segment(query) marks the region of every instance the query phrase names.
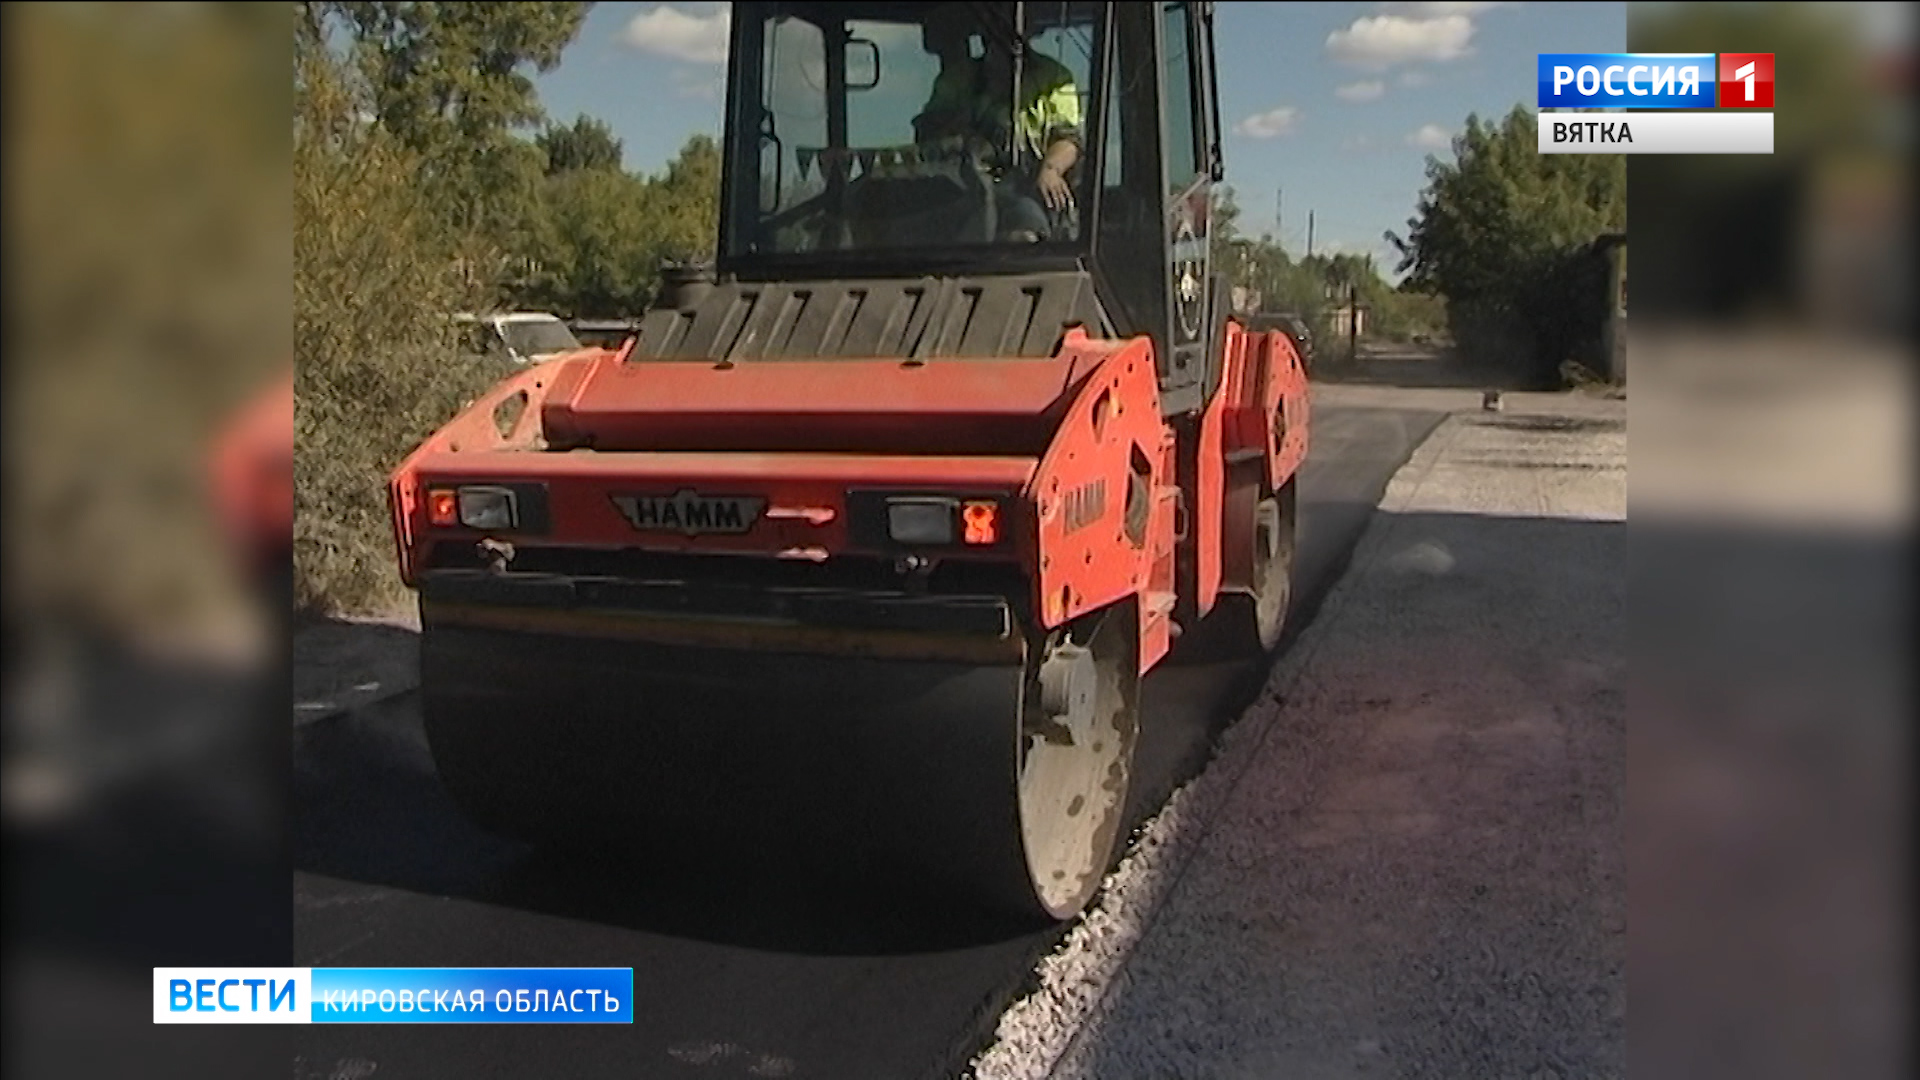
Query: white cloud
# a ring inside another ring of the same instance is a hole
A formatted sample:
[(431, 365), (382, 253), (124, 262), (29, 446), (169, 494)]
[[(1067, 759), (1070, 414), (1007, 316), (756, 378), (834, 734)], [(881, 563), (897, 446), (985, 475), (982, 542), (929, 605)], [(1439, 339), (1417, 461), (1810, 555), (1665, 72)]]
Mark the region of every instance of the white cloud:
[(1409, 70), (1400, 75), (1399, 82), (1403, 87), (1412, 88), (1424, 87), (1431, 84), (1433, 80), (1430, 74), (1419, 70)]
[(638, 50), (684, 61), (704, 63), (722, 63), (726, 60), (730, 22), (730, 6), (710, 7), (707, 14), (695, 14), (670, 4), (662, 4), (633, 17), (620, 32), (619, 39), (623, 44)]
[(1298, 109), (1290, 106), (1283, 106), (1249, 116), (1239, 122), (1234, 129), (1238, 134), (1257, 139), (1267, 139), (1291, 133), (1295, 129), (1298, 118)]
[(1436, 150), (1447, 149), (1451, 144), (1451, 133), (1437, 124), (1427, 123), (1406, 137), (1408, 144), (1421, 149)]
[(1512, 6), (1508, 3), (1496, 2), (1409, 2), (1405, 3), (1381, 3), (1381, 8), (1390, 13), (1425, 19), (1451, 15), (1475, 15), (1497, 7)]
[(1355, 20), (1349, 27), (1331, 32), (1326, 43), (1327, 51), (1335, 60), (1359, 67), (1377, 69), (1414, 61), (1444, 62), (1466, 55), (1474, 29), (1471, 19), (1464, 15), (1455, 14), (1426, 19), (1416, 19), (1393, 15), (1365, 17)]
[(1341, 86), (1335, 90), (1336, 96), (1345, 101), (1358, 103), (1376, 100), (1383, 96), (1386, 88), (1384, 82), (1377, 80), (1368, 80)]
[(1340, 143), (1339, 148), (1342, 152), (1357, 153), (1371, 149), (1373, 145), (1373, 139), (1369, 136), (1363, 134), (1348, 137)]

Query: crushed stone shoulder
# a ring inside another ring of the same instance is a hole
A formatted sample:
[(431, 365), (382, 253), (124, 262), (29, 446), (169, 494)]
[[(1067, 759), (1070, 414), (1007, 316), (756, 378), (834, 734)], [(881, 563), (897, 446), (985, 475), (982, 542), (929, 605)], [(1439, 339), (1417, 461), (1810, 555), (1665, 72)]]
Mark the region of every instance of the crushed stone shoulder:
[(1570, 395), (1513, 395), (1502, 413), (1459, 412), (1442, 425), (1395, 475), (1343, 578), (1314, 622), (1277, 665), (1258, 703), (1228, 732), (1207, 771), (1172, 797), (1106, 884), (1099, 902), (1038, 967), (1038, 988), (1003, 1014), (993, 1043), (972, 1065), (981, 1080), (1139, 1076), (1340, 1077), (1374, 1075), (1606, 1077), (1624, 1075), (1624, 871), (1619, 822), (1624, 782), (1625, 403)]

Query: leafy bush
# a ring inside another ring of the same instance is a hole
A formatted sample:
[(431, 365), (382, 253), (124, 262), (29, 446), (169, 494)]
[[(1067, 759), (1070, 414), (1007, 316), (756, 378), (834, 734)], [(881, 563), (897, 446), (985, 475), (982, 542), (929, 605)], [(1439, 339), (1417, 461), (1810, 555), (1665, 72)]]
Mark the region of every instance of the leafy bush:
[(507, 3), (481, 5), (304, 3), (296, 6), (295, 210), (296, 214), (296, 601), (320, 612), (376, 611), (400, 603), (384, 483), (401, 458), (502, 373), (461, 359), (448, 313), (497, 306), (545, 309), (572, 316), (638, 315), (656, 289), (661, 260), (710, 255), (716, 229), (720, 157), (712, 138), (695, 137), (660, 176), (643, 178), (621, 169), (622, 148), (606, 125), (585, 116), (525, 140), (514, 131), (544, 119), (527, 70), (552, 71), (583, 22), (589, 4)]
[(295, 592), (298, 605), (324, 614), (390, 609), (405, 600), (396, 572), (384, 486), (387, 475), (407, 452), (499, 376), (499, 370), (461, 361), (450, 313), (487, 305), (495, 292), (482, 269), (499, 265), (496, 254), (475, 242), (450, 237), (437, 225), (430, 193), (417, 182), (421, 156), (366, 118), (366, 101), (348, 70), (322, 55), (301, 58), (294, 147), (296, 424)]

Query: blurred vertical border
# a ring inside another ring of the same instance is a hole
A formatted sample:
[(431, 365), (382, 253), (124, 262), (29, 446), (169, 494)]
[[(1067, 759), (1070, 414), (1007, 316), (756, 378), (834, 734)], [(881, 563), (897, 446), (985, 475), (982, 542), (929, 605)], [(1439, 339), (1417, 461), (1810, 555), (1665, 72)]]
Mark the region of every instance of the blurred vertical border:
[(1776, 153), (1760, 156), (1632, 157), (1629, 162), (1630, 608), (1634, 704), (1629, 728), (1630, 1042), (1634, 1077), (1705, 1080), (1827, 1076), (1874, 1080), (1911, 1075), (1909, 825), (1912, 696), (1911, 577), (1914, 321), (1913, 5), (1833, 3), (1631, 3), (1630, 51), (1776, 53)]
[(285, 658), (292, 428), (289, 183), (292, 6), (284, 4), (5, 4), (5, 638), (4, 780), (6, 939), (4, 1070), (12, 1077), (281, 1075), (291, 1067), (287, 1043), (270, 1029), (155, 1027), (149, 985), (154, 965), (285, 964), (290, 956), (290, 873), (283, 853), (289, 686)]

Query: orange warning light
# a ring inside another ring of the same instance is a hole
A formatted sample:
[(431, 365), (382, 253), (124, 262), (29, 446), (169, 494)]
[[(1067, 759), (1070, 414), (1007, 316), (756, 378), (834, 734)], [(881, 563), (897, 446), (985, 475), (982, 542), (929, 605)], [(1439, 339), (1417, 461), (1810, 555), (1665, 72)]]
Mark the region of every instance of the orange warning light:
[(963, 538), (965, 544), (977, 546), (995, 544), (998, 540), (998, 504), (990, 501), (964, 503), (962, 517), (964, 529)]
[(428, 501), (430, 523), (435, 526), (448, 527), (456, 525), (458, 521), (458, 511), (456, 493), (450, 489), (434, 489), (429, 492)]

